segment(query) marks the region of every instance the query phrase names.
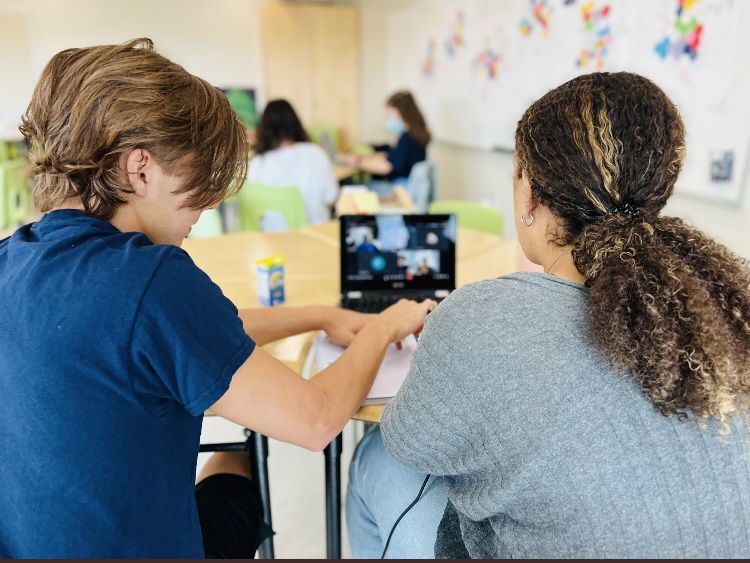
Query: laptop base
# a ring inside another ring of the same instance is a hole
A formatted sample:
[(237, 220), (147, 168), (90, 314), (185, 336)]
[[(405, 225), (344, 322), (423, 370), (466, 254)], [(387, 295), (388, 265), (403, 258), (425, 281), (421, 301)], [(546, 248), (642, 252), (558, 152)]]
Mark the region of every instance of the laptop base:
[(437, 302), (443, 301), (444, 296), (437, 296), (433, 293), (425, 294), (426, 293), (412, 294), (406, 292), (395, 294), (390, 292), (384, 293), (373, 292), (364, 294), (360, 297), (355, 298), (343, 297), (340, 303), (340, 308), (366, 313), (380, 313), (388, 307), (401, 299), (411, 299), (417, 301), (421, 301), (425, 299), (432, 299)]

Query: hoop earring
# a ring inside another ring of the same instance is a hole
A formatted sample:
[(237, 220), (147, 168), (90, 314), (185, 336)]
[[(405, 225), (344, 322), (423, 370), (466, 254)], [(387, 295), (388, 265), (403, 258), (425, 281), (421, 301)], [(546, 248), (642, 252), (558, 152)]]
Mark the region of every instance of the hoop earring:
[(529, 214), (529, 221), (530, 222), (526, 223), (525, 218), (526, 217), (522, 214), (520, 218), (522, 225), (526, 227), (530, 227), (534, 222), (534, 216), (531, 214)]

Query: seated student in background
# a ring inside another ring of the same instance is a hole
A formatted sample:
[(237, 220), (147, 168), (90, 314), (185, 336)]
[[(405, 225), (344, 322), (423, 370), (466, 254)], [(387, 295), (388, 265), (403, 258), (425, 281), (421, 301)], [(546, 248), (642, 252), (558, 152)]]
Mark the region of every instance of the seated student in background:
[(339, 187), (329, 158), (321, 147), (311, 142), (292, 106), (285, 100), (272, 100), (266, 105), (256, 130), (256, 142), (248, 170), (248, 180), (276, 187), (284, 187), (293, 186), (299, 188), (307, 213), (309, 224), (317, 224), (330, 220), (332, 207), (338, 196)]
[(404, 508), (415, 498), (427, 474), (431, 474), (423, 497), (398, 525), (388, 552), (389, 557), (508, 558), (750, 558), (750, 436), (747, 425), (750, 403), (750, 273), (749, 264), (680, 219), (660, 215), (672, 192), (685, 155), (685, 130), (677, 108), (653, 82), (631, 73), (595, 73), (575, 78), (543, 96), (526, 111), (516, 129), (513, 189), (516, 224), (521, 247), (532, 262), (544, 266), (544, 273), (518, 273), (465, 286), (450, 294), (428, 318), (404, 385), (385, 410), (379, 430), (364, 437), (352, 461), (346, 508), (352, 553), (357, 557), (380, 558), (386, 537)]
[(372, 146), (377, 152), (366, 156), (350, 154), (340, 155), (341, 163), (377, 175), (391, 183), (405, 185), (414, 164), (426, 160), (426, 148), (432, 138), (423, 116), (410, 92), (406, 91), (399, 91), (390, 96), (386, 103), (386, 129), (399, 137), (395, 146), (383, 145)]
[[(52, 57), (42, 74), (20, 128), (31, 146), (35, 203), (47, 215), (0, 242), (0, 371), (0, 558), (250, 558), (270, 530), (261, 523), (259, 503), (241, 454), (217, 454), (209, 460), (197, 488), (194, 484), (202, 418), (205, 410), (277, 439), (319, 451), (340, 432), (367, 395), (388, 345), (419, 329), (432, 302), (402, 301), (375, 318), (329, 307), (275, 308), (239, 311), (179, 247), (204, 209), (213, 208), (240, 186), (246, 175), (248, 146), (243, 129), (221, 91), (154, 52), (150, 39), (138, 39), (122, 45), (66, 50)], [(305, 380), (260, 348), (263, 343), (320, 328), (350, 349), (312, 381)]]

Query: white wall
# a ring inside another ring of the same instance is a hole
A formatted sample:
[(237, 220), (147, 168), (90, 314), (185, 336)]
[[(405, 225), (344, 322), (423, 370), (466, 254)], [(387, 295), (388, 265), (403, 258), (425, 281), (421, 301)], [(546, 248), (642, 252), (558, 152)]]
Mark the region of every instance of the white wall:
[[(185, 67), (188, 71), (204, 78), (216, 86), (255, 87), (259, 94), (262, 90), (263, 75), (260, 45), (260, 8), (265, 0), (24, 0), (0, 0), (0, 19), (8, 18), (10, 13), (25, 15), (33, 77), (37, 78), (50, 57), (64, 48), (119, 43), (138, 37), (148, 37), (153, 40), (157, 51)], [(16, 81), (12, 84), (2, 84), (3, 89), (12, 92), (13, 107), (0, 108), (0, 112), (24, 110), (34, 85)], [(0, 37), (0, 46), (5, 44)]]
[[(26, 25), (26, 19), (22, 13), (4, 12), (0, 11), (0, 121), (10, 120), (12, 116), (16, 116), (21, 113), (28, 100), (28, 94), (33, 88), (36, 78), (32, 70)], [(0, 136), (4, 136), (9, 133), (3, 123), (0, 123)]]
[[(438, 169), (440, 197), (444, 199), (462, 198), (494, 206), (504, 212), (506, 235), (510, 237), (516, 236), (512, 215), (512, 154), (491, 152), (453, 145), (437, 141), (430, 145), (429, 158), (435, 162)], [(383, 123), (383, 103), (390, 92), (385, 90), (386, 27), (389, 15), (400, 8), (423, 0), (357, 0), (361, 10), (362, 32), (362, 124), (363, 140), (375, 140), (388, 138)], [(742, 256), (750, 258), (750, 169), (745, 173), (744, 198), (740, 209), (709, 203), (678, 194), (672, 197), (664, 213), (683, 217)], [(737, 72), (726, 105), (736, 117), (736, 126), (743, 131), (746, 137), (750, 136), (750, 34), (743, 34), (740, 40), (737, 53)], [(750, 29), (750, 10), (744, 10), (740, 29)]]

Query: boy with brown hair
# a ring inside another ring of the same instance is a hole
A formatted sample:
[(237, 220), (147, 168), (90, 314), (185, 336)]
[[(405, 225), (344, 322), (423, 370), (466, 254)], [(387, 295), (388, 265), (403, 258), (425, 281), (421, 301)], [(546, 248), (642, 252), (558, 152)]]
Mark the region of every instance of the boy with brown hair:
[[(151, 40), (139, 39), (120, 45), (65, 50), (53, 57), (42, 73), (20, 130), (31, 143), (35, 203), (47, 215), (0, 243), (0, 420), (0, 447), (6, 461), (0, 468), (0, 557), (188, 558), (211, 556), (251, 557), (264, 534), (242, 464), (212, 460), (200, 497), (212, 505), (195, 507), (194, 484), (202, 416), (205, 409), (274, 438), (319, 451), (344, 427), (367, 394), (388, 345), (419, 329), (432, 302), (401, 302), (375, 318), (335, 309), (317, 307), (238, 311), (179, 246), (204, 209), (213, 207), (239, 188), (246, 171), (247, 149), (245, 134), (224, 96), (217, 89), (154, 52)], [(350, 345), (345, 355), (309, 382), (264, 352), (259, 345), (294, 334), (323, 328), (333, 340)], [(222, 513), (224, 507), (241, 505), (234, 524), (211, 527), (236, 532), (201, 537), (199, 515)]]

